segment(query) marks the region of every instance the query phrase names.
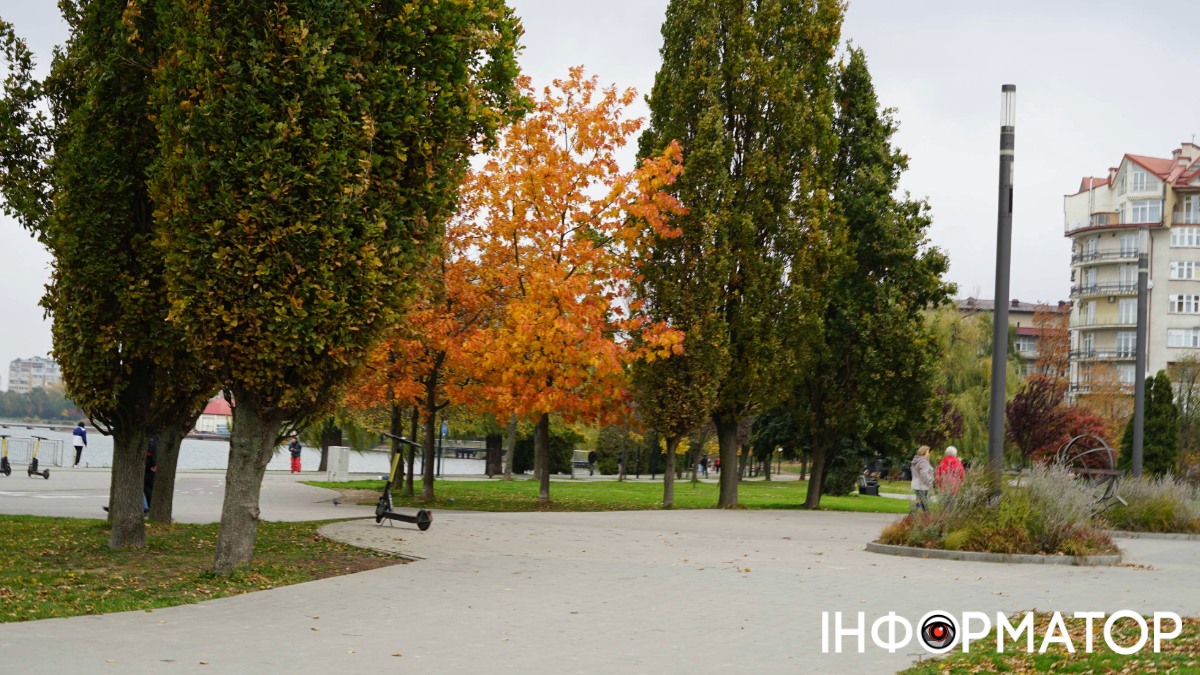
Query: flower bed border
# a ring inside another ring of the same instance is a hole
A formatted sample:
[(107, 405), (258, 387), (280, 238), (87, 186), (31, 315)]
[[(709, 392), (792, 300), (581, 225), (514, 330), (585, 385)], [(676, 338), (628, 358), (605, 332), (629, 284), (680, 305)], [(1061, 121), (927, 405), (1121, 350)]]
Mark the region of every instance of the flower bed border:
[(1200, 534), (1143, 532), (1131, 531), (1110, 530), (1108, 532), (1111, 536), (1116, 537), (1134, 539), (1182, 540), (1187, 541), (1200, 541)]
[(1071, 556), (1063, 556), (1028, 554), (1006, 554), (921, 548), (882, 544), (877, 542), (871, 542), (866, 545), (866, 550), (870, 552), (897, 556), (975, 562), (1084, 566), (1112, 565), (1121, 562), (1121, 555)]

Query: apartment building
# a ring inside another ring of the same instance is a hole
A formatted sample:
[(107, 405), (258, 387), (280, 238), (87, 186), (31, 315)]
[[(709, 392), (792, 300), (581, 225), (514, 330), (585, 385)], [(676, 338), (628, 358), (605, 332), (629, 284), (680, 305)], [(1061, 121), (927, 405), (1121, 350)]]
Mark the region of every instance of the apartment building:
[[(1029, 374), (1033, 362), (1037, 357), (1039, 336), (1039, 330), (1035, 329), (1033, 320), (1038, 304), (1025, 302), (1014, 299), (1010, 302), (1008, 313), (1008, 323), (1016, 332), (1014, 346), (1015, 350), (1025, 361), (1023, 368), (1025, 374)], [(955, 300), (958, 311), (965, 317), (970, 318), (981, 313), (991, 314), (994, 310), (995, 300), (970, 298)], [(1068, 303), (1064, 301), (1058, 301), (1056, 306), (1060, 309), (1065, 309)]]
[(61, 374), (58, 364), (53, 360), (41, 357), (33, 357), (29, 359), (16, 359), (10, 362), (8, 382), (8, 390), (20, 393), (27, 393), (37, 388), (49, 388), (62, 384)]
[[(1181, 358), (1190, 349), (1200, 348), (1200, 146), (1185, 142), (1166, 159), (1127, 154), (1102, 177), (1084, 177), (1076, 193), (1064, 196), (1065, 236), (1072, 240), (1071, 273), (1072, 331), (1071, 374), (1073, 391), (1085, 393), (1094, 368), (1099, 364), (1114, 365), (1123, 383), (1133, 385), (1136, 351), (1137, 292), (1139, 256), (1146, 256), (1149, 264), (1147, 374), (1153, 374)], [(1148, 242), (1142, 243), (1140, 233), (1144, 226), (1148, 231)]]

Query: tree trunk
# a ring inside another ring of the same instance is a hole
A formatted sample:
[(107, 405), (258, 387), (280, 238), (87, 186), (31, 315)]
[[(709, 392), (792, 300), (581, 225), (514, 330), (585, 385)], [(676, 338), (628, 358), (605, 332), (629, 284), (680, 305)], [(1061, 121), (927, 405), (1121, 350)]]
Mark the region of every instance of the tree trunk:
[(226, 575), (251, 564), (260, 514), (259, 499), (264, 472), (273, 454), (285, 413), (276, 408), (263, 409), (261, 399), (253, 393), (235, 386), (233, 393), (236, 404), (233, 411), (234, 425), (231, 436), (223, 506), (213, 570), (215, 574)]
[(486, 435), (485, 440), (486, 451), (485, 460), (485, 473), (489, 478), (497, 475), (502, 472), (501, 463), (504, 436), (499, 433)]
[(770, 455), (768, 455), (764, 462), (763, 473), (764, 481), (771, 481), (771, 463), (772, 459)]
[(143, 548), (145, 541), (143, 511), (145, 462), (149, 438), (141, 429), (139, 424), (135, 430), (113, 429), (113, 458), (110, 485), (109, 519), (111, 524), (110, 548)]
[(550, 492), (549, 419), (548, 413), (543, 413), (539, 418), (534, 431), (535, 461), (534, 459), (535, 473), (540, 482), (538, 502), (539, 506), (549, 505), (550, 499)]
[(626, 464), (628, 460), (627, 444), (628, 434), (628, 428), (623, 425), (620, 449), (618, 455), (618, 482), (624, 482), (626, 473)]
[[(403, 492), (404, 496), (411, 498), (414, 496), (414, 473), (416, 448), (412, 446), (408, 446), (407, 451), (407, 481), (404, 487)], [(419, 410), (415, 405), (412, 410), (411, 419), (411, 436), (409, 440), (413, 441), (414, 443), (418, 442), (418, 430)]]
[(430, 500), (434, 498), (434, 488), (436, 461), (435, 453), (436, 449), (435, 443), (436, 437), (436, 410), (428, 410), (429, 405), (425, 411), (426, 418), (424, 422), (424, 436), (422, 445), (423, 455), (423, 468), (422, 472), (423, 482), (421, 500)]
[(812, 446), (812, 466), (806, 495), (805, 508), (814, 509), (819, 507), (823, 487), (826, 465), (827, 443), (822, 439), (814, 439)]
[(699, 478), (701, 450), (700, 446), (697, 445), (692, 455), (692, 472), (691, 481), (694, 487), (698, 482)]
[[(401, 458), (398, 468), (401, 491), (404, 481), (404, 452), (407, 448), (395, 438), (390, 438), (390, 449), (388, 466), (390, 471), (395, 464), (397, 455)], [(403, 436), (403, 409), (393, 400), (390, 407), (389, 433), (393, 436)], [(389, 474), (389, 478), (396, 479)], [(393, 485), (393, 489), (397, 486)]]
[(160, 523), (171, 523), (173, 518), (173, 499), (179, 454), (182, 441), (194, 425), (196, 417), (190, 416), (186, 419), (167, 427), (159, 436), (159, 442), (154, 490), (151, 498), (149, 520)]
[(744, 480), (748, 463), (749, 453), (747, 449), (743, 447), (740, 454), (739, 454), (737, 467), (738, 479), (739, 481)]
[(657, 473), (657, 469), (655, 460), (658, 453), (658, 443), (659, 437), (657, 433), (653, 433), (653, 442), (649, 448), (649, 456), (648, 461), (649, 471), (651, 475), (651, 481), (655, 480)]
[(719, 475), (719, 491), (718, 508), (729, 508), (738, 506), (738, 454), (738, 445), (737, 440), (738, 424), (736, 420), (728, 422), (713, 419), (716, 426), (722, 470)]
[(342, 430), (330, 419), (325, 422), (321, 429), (320, 444), (321, 442), (321, 458), (319, 463), (318, 472), (324, 472), (327, 470), (329, 446), (342, 446)]
[(676, 476), (675, 472), (676, 466), (676, 451), (681, 440), (682, 436), (676, 435), (667, 438), (667, 444), (664, 475), (663, 498), (663, 509), (669, 509), (673, 507), (674, 499), (674, 485)]
[(506, 481), (512, 481), (512, 471), (513, 457), (515, 453), (516, 432), (518, 420), (515, 414), (510, 416), (506, 431), (505, 448), (503, 478)]

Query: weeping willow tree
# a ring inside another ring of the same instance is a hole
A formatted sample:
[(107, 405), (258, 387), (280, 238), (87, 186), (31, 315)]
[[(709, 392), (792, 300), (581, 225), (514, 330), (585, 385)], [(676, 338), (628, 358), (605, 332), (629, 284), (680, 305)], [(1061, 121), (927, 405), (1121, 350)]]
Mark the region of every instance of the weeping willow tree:
[[(953, 306), (945, 306), (929, 313), (927, 319), (931, 330), (939, 342), (942, 356), (937, 373), (936, 386), (962, 417), (961, 434), (948, 438), (948, 443), (956, 446), (962, 459), (983, 460), (987, 453), (990, 376), (992, 352), (992, 314), (985, 312), (965, 315)], [(1009, 328), (1009, 359), (1006, 383), (1006, 400), (1011, 400), (1023, 382), (1022, 360), (1013, 347), (1015, 329)]]

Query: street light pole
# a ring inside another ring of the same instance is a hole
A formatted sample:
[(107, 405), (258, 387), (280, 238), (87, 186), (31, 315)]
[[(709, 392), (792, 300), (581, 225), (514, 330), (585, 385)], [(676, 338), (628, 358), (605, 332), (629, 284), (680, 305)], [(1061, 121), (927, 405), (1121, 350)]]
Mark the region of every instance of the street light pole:
[(1006, 395), (1008, 319), (1013, 203), (1013, 167), (1015, 143), (1015, 85), (1007, 84), (1002, 86), (1002, 121), (1000, 139), (1000, 158), (995, 292), (994, 297), (991, 390), (989, 414), (988, 462), (992, 498), (997, 500), (1001, 497)]
[(1148, 259), (1150, 244), (1149, 227), (1144, 225), (1139, 230), (1137, 320), (1135, 351), (1135, 392), (1131, 466), (1133, 478), (1140, 477), (1142, 472), (1144, 440), (1145, 382), (1146, 375), (1148, 312)]

